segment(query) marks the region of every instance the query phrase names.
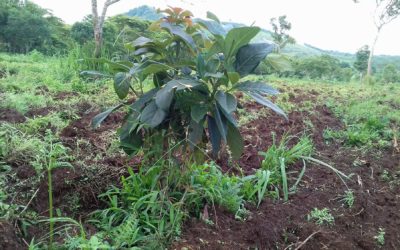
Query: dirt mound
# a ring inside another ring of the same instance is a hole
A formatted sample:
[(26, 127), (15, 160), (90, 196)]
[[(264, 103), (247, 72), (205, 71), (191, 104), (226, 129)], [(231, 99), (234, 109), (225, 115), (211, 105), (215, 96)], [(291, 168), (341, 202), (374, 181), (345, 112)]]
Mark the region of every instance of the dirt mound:
[(0, 249), (5, 250), (18, 250), (27, 249), (22, 244), (16, 234), (15, 229), (11, 224), (5, 221), (0, 221)]
[(4, 122), (17, 123), (22, 123), (26, 121), (26, 118), (21, 114), (17, 111), (12, 109), (0, 109), (0, 123), (4, 121)]

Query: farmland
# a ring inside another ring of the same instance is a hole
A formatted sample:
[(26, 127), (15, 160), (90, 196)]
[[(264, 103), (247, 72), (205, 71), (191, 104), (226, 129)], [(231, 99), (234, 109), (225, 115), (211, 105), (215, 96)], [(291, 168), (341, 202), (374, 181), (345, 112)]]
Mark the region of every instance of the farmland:
[[(0, 55), (0, 62), (5, 71), (0, 80), (0, 139), (1, 183), (0, 198), (1, 232), (0, 241), (2, 249), (14, 249), (43, 246), (49, 239), (48, 164), (58, 165), (51, 171), (55, 225), (54, 242), (61, 248), (104, 246), (128, 244), (153, 248), (167, 246), (172, 249), (246, 249), (250, 247), (293, 249), (304, 244), (309, 249), (334, 248), (371, 249), (383, 246), (387, 249), (395, 249), (400, 245), (399, 222), (400, 157), (398, 139), (400, 119), (400, 86), (396, 84), (365, 85), (358, 83), (331, 83), (250, 75), (246, 79), (266, 81), (282, 92), (273, 99), (288, 115), (288, 120), (241, 95), (237, 96), (242, 107), (237, 114), (245, 147), (241, 158), (233, 161), (223, 151), (216, 163), (210, 159), (199, 165), (176, 166), (176, 161), (166, 156), (151, 166), (144, 166), (146, 154), (141, 153), (130, 158), (120, 149), (116, 130), (123, 118), (123, 112), (117, 112), (109, 116), (98, 129), (92, 129), (90, 124), (93, 117), (118, 101), (113, 93), (112, 80), (84, 80), (76, 73), (63, 65), (63, 59), (34, 55)], [(273, 169), (267, 163), (277, 157), (286, 159), (286, 183), (288, 193), (286, 198), (280, 179), (272, 181)], [(248, 186), (247, 180), (262, 179), (262, 173), (271, 173), (270, 181), (263, 193), (256, 180)], [(164, 168), (171, 169), (163, 176), (168, 183), (159, 187), (151, 182), (159, 177)], [(150, 206), (151, 201), (156, 205), (163, 201), (162, 207)], [(143, 199), (150, 199), (148, 203), (138, 204)], [(149, 198), (153, 193), (158, 201)], [(175, 172), (182, 168), (182, 175)], [(150, 173), (140, 171), (149, 168)], [(139, 190), (134, 189), (141, 182)]]

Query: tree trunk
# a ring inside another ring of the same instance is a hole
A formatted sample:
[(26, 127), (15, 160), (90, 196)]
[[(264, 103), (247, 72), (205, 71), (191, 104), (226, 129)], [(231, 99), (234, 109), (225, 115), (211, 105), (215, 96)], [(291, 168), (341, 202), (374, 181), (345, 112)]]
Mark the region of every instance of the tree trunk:
[(378, 27), (376, 35), (374, 40), (371, 46), (370, 51), (369, 57), (368, 60), (367, 75), (369, 78), (372, 74), (372, 61), (376, 44), (382, 27)]
[(92, 6), (93, 24), (95, 43), (94, 57), (96, 58), (100, 58), (101, 57), (102, 47), (103, 31), (103, 27), (107, 10), (109, 6), (120, 1), (121, 0), (107, 0), (104, 4), (101, 16), (99, 16), (98, 11), (97, 4), (97, 0), (92, 0)]

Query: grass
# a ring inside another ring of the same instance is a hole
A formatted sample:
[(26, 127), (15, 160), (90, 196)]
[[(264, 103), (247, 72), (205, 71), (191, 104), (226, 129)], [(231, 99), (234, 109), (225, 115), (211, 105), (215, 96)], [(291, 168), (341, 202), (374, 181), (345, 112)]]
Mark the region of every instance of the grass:
[(318, 208), (314, 208), (309, 214), (307, 217), (308, 221), (313, 221), (318, 225), (333, 225), (334, 223), (334, 218), (330, 212), (331, 211), (327, 208), (319, 209)]

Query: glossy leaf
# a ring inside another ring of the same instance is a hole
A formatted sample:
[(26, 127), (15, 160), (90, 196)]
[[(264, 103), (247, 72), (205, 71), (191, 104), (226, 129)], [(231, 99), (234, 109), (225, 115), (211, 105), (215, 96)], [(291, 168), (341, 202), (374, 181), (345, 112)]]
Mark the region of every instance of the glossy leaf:
[(204, 129), (203, 125), (204, 121), (204, 119), (199, 122), (192, 120), (191, 121), (189, 125), (189, 130), (188, 137), (190, 144), (190, 145), (193, 149), (193, 146), (198, 144), (202, 140)]
[(265, 106), (271, 109), (277, 113), (285, 117), (285, 119), (289, 119), (288, 118), (284, 111), (276, 105), (267, 99), (264, 98), (264, 97), (257, 93), (251, 92), (246, 93), (254, 99), (254, 100), (260, 104)]
[(152, 101), (144, 108), (141, 114), (140, 121), (148, 125), (153, 128), (157, 126), (162, 123), (162, 122), (166, 116), (167, 115), (165, 111), (157, 107), (155, 101)]
[(148, 38), (144, 37), (140, 37), (138, 38), (132, 42), (132, 45), (136, 47), (140, 47), (145, 45), (151, 42), (152, 42), (152, 40)]
[(217, 155), (220, 150), (221, 144), (221, 135), (218, 128), (215, 120), (213, 117), (208, 115), (207, 117), (208, 127), (208, 131), (210, 139), (212, 146), (212, 151), (214, 156), (218, 156)]
[(229, 31), (225, 39), (224, 44), (224, 54), (226, 58), (229, 58), (237, 53), (238, 50), (245, 45), (247, 45), (251, 40), (253, 38), (259, 33), (260, 29), (259, 27), (240, 27), (238, 28), (234, 28)]
[(264, 83), (260, 82), (258, 82), (246, 81), (235, 85), (233, 88), (234, 89), (239, 90), (245, 92), (257, 92), (263, 94), (275, 95), (279, 94), (279, 91)]
[(182, 27), (168, 23), (169, 22), (163, 22), (159, 25), (163, 28), (167, 29), (170, 33), (179, 37), (188, 45), (195, 51), (197, 50), (196, 47), (196, 45), (192, 37), (187, 33), (185, 31)]
[(214, 114), (215, 121), (221, 136), (221, 137), (225, 143), (226, 141), (227, 129), (227, 125), (226, 120), (222, 117), (219, 109), (217, 105), (215, 105), (213, 114)]
[(140, 133), (139, 131), (135, 131), (129, 132), (129, 128), (123, 126), (120, 130), (120, 145), (126, 154), (131, 155), (137, 152), (141, 147), (143, 143), (143, 137)]
[(258, 43), (256, 44), (249, 44), (244, 46), (239, 49), (236, 55), (235, 66), (235, 70), (243, 77), (251, 73), (255, 70), (262, 60), (264, 60), (267, 55), (273, 51), (275, 46), (271, 44), (265, 43)]
[(120, 99), (122, 99), (126, 98), (129, 92), (131, 78), (130, 75), (122, 72), (120, 72), (116, 74), (114, 78), (114, 89)]
[(227, 32), (226, 31), (221, 24), (215, 21), (202, 20), (198, 20), (197, 23), (198, 23), (205, 28), (212, 34), (214, 35), (225, 36)]
[(125, 105), (123, 104), (119, 104), (119, 105), (112, 107), (101, 113), (100, 113), (93, 118), (91, 124), (92, 128), (97, 129), (101, 124), (111, 113), (120, 108)]
[(220, 21), (217, 16), (213, 13), (209, 11), (207, 11), (207, 18), (208, 18), (217, 22), (218, 23), (220, 23)]
[(244, 144), (243, 139), (238, 128), (237, 128), (231, 124), (228, 124), (228, 130), (227, 139), (227, 143), (231, 152), (232, 157), (237, 160), (237, 158), (238, 160), (243, 152), (244, 146)]
[(220, 90), (217, 92), (215, 97), (218, 103), (227, 113), (231, 113), (235, 111), (236, 111), (237, 105), (237, 101), (235, 97), (231, 94)]
[(227, 72), (228, 76), (229, 79), (232, 84), (233, 84), (237, 83), (240, 79), (240, 74), (236, 72)]
[(206, 106), (198, 105), (196, 105), (191, 107), (191, 117), (195, 122), (199, 123), (204, 117), (207, 114), (208, 110)]
[(132, 104), (130, 108), (135, 111), (138, 112), (140, 112), (143, 107), (155, 96), (158, 90), (158, 87), (147, 92), (140, 97), (137, 101)]
[(155, 102), (158, 108), (160, 108), (165, 111), (168, 111), (172, 102), (174, 96), (174, 92), (172, 87), (171, 89), (170, 87), (166, 85), (158, 91), (156, 95)]

